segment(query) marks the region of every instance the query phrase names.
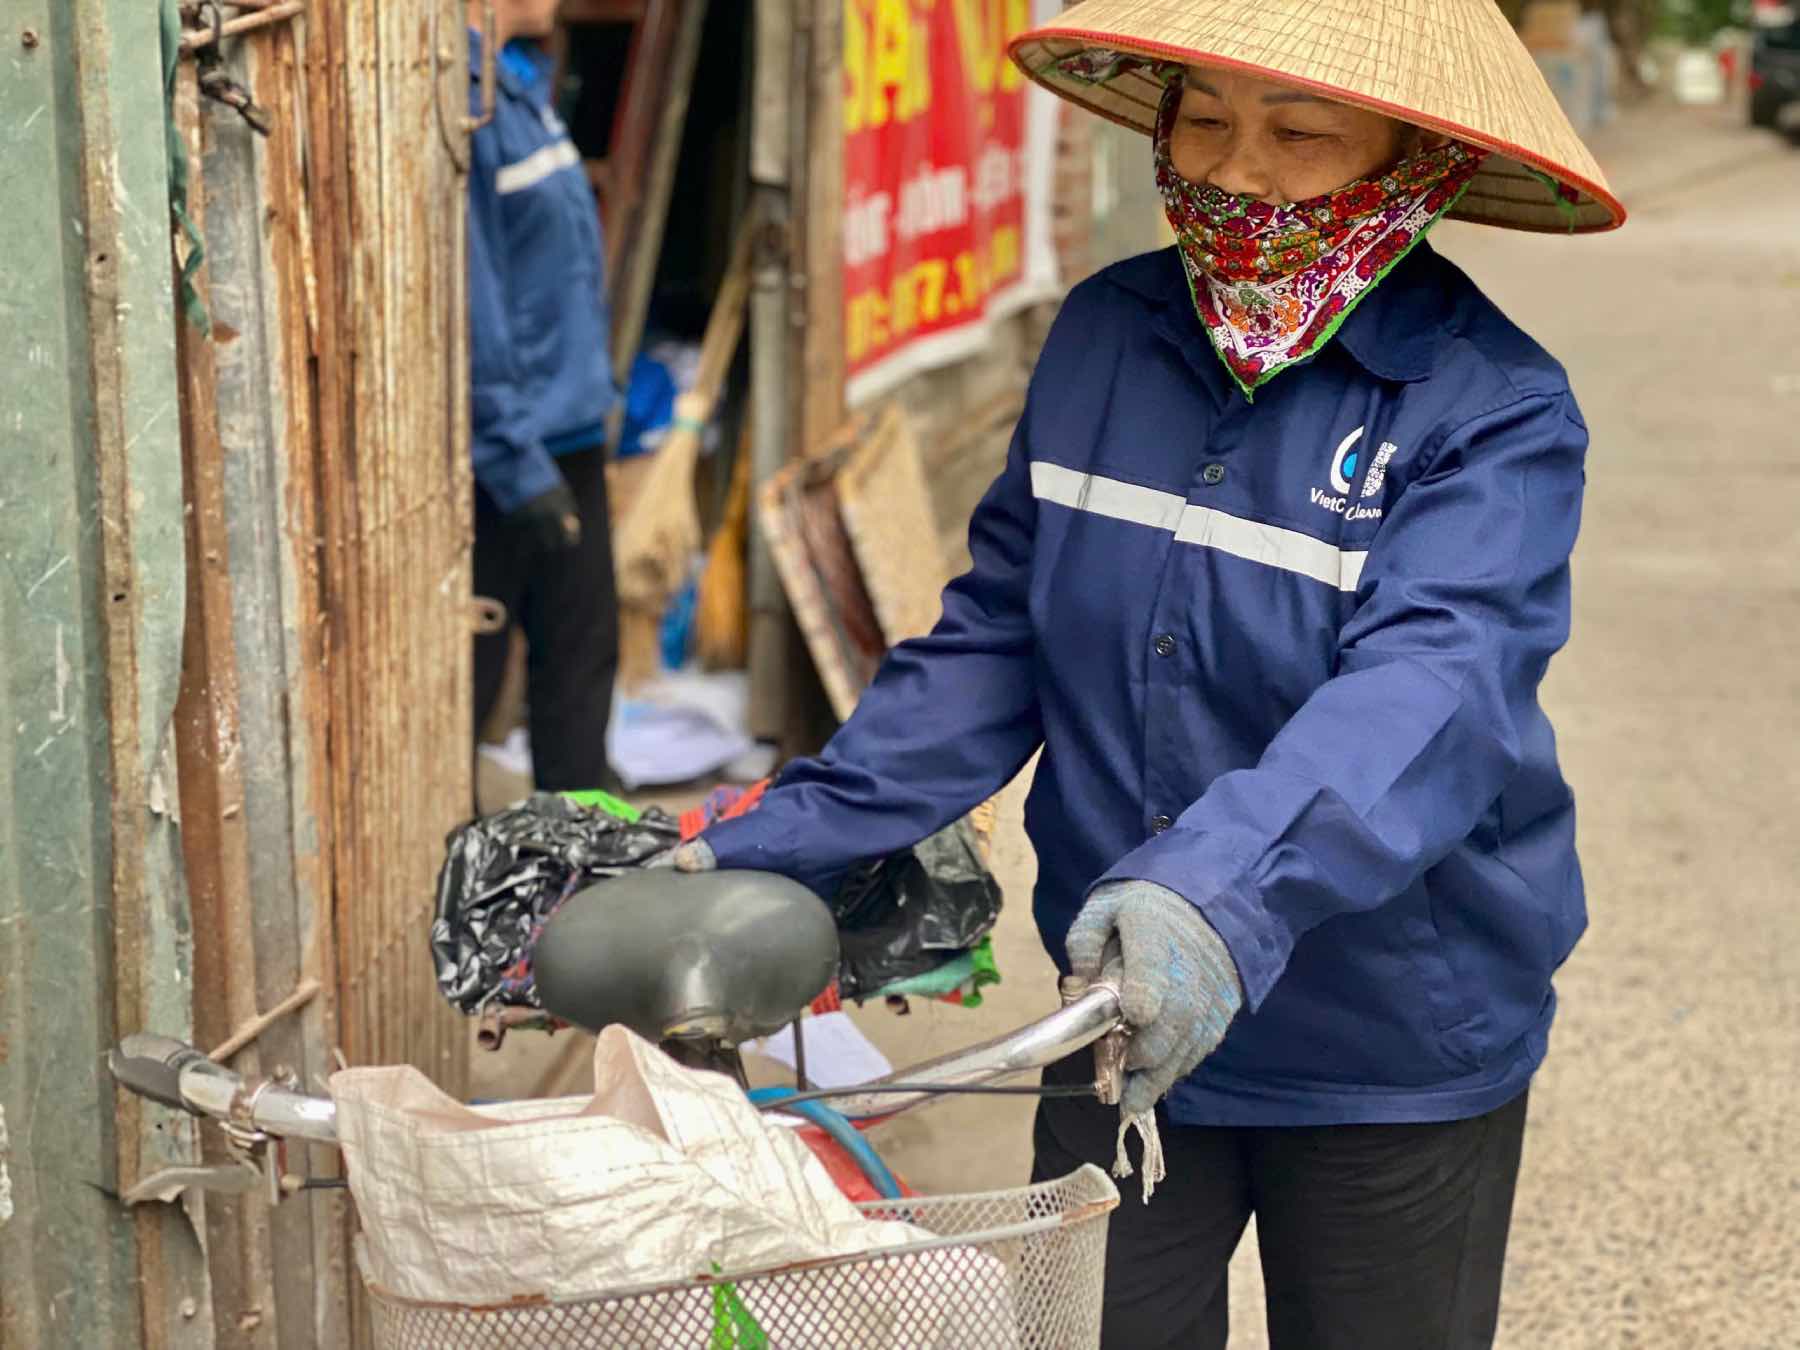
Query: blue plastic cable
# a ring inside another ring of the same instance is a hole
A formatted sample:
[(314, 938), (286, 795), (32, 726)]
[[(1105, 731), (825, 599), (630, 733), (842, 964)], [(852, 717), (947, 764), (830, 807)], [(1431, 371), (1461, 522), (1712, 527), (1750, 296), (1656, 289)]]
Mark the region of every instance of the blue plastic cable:
[[(800, 1115), (823, 1130), (848, 1153), (883, 1198), (900, 1199), (903, 1194), (896, 1178), (870, 1144), (846, 1117), (816, 1100), (808, 1100), (777, 1108)], [(796, 1089), (784, 1085), (753, 1089), (748, 1095), (753, 1104), (774, 1103), (795, 1095)]]

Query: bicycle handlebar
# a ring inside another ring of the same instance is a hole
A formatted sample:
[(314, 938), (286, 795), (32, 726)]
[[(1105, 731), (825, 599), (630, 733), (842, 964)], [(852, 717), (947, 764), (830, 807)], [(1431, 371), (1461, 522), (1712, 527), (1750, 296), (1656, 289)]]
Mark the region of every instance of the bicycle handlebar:
[[(927, 1082), (951, 1087), (981, 1085), (1044, 1067), (1098, 1041), (1123, 1025), (1118, 992), (1111, 984), (1100, 983), (1074, 990), (1064, 1008), (997, 1038), (888, 1075), (867, 1085), (870, 1089), (890, 1083)], [(866, 1092), (832, 1096), (833, 1109), (854, 1121), (890, 1116), (943, 1095), (935, 1092), (921, 1091), (903, 1094)]]
[[(336, 1106), (330, 1097), (306, 1093), (288, 1081), (246, 1078), (183, 1042), (148, 1032), (129, 1035), (108, 1056), (108, 1066), (118, 1083), (152, 1100), (241, 1129), (278, 1137), (337, 1143)], [(864, 1084), (870, 1089), (891, 1083), (927, 1082), (951, 1087), (981, 1085), (1043, 1067), (1101, 1039), (1123, 1026), (1117, 989), (1107, 983), (1065, 986), (1065, 1007), (1008, 1034)], [(888, 1117), (944, 1095), (930, 1089), (903, 1093), (854, 1092), (833, 1099), (834, 1109), (855, 1122)]]
[(328, 1097), (307, 1093), (288, 1083), (270, 1079), (247, 1079), (183, 1042), (150, 1033), (128, 1035), (108, 1056), (108, 1066), (116, 1080), (133, 1091), (164, 1104), (244, 1129), (284, 1138), (336, 1143), (335, 1103)]

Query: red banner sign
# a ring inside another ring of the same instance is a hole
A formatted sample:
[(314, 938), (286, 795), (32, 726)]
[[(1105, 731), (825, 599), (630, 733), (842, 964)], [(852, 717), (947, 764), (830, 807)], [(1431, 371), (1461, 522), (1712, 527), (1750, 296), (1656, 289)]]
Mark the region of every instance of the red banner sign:
[(981, 341), (982, 322), (1018, 292), (1026, 276), (1027, 186), (1031, 165), (1027, 83), (1006, 55), (1006, 42), (1031, 24), (1031, 0), (845, 0), (845, 140), (844, 289), (849, 391), (853, 403), (929, 366), (956, 359)]

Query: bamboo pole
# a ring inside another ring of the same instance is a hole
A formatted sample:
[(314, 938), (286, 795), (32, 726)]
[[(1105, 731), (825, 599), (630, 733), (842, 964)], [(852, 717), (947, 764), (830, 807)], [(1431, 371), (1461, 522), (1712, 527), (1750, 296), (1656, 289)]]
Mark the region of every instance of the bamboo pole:
[(216, 33), (210, 28), (185, 32), (179, 44), (184, 56), (190, 55), (220, 39), (235, 37), (291, 19), (305, 11), (303, 0), (276, 0), (275, 3), (239, 5), (254, 11), (223, 22)]
[(241, 1023), (229, 1037), (209, 1052), (209, 1057), (216, 1062), (224, 1062), (258, 1038), (263, 1032), (282, 1018), (304, 1007), (320, 992), (321, 984), (316, 978), (306, 977), (292, 993), (266, 1012), (258, 1014)]

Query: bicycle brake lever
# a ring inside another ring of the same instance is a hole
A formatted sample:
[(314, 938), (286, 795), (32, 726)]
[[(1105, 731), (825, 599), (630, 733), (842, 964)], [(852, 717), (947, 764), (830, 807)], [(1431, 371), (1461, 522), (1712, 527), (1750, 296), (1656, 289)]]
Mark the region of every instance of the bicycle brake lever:
[[(1117, 1105), (1122, 1095), (1126, 1051), (1131, 1029), (1122, 1020), (1093, 1044), (1094, 1088), (1098, 1100), (1105, 1105)], [(1091, 982), (1074, 975), (1064, 977), (1060, 983), (1060, 993), (1065, 1007), (1075, 1002), (1097, 985), (1108, 987), (1116, 996), (1121, 976), (1118, 944), (1116, 938), (1107, 945), (1103, 962), (1103, 974), (1100, 980)]]
[[(1126, 1051), (1132, 1028), (1122, 1020), (1094, 1045), (1095, 1085), (1097, 1097), (1103, 1105), (1116, 1106), (1121, 1099), (1124, 1081)], [(1116, 990), (1123, 989), (1123, 963), (1122, 946), (1116, 934), (1108, 942), (1103, 950), (1102, 981)]]

